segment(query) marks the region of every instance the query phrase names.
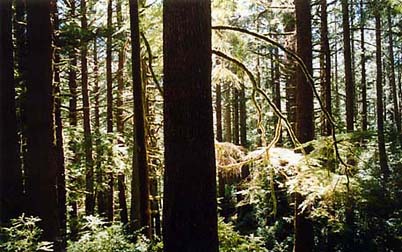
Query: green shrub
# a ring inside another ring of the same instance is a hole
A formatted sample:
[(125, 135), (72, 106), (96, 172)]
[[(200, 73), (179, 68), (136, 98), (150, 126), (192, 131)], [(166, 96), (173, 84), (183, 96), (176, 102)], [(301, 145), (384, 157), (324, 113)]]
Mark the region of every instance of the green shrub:
[(42, 230), (36, 224), (41, 220), (36, 217), (27, 217), (23, 215), (13, 220), (12, 218), (10, 227), (2, 227), (0, 233), (0, 251), (5, 252), (23, 252), (46, 251), (53, 251), (51, 242), (38, 241), (42, 232)]

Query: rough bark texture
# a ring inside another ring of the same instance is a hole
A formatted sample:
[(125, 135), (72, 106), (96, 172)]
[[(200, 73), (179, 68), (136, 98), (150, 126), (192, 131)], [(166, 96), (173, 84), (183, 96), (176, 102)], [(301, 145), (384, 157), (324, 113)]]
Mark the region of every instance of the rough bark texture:
[[(296, 135), (300, 142), (303, 143), (312, 140), (314, 137), (313, 102), (313, 93), (306, 77), (299, 66), (296, 68)], [(297, 52), (307, 67), (307, 68), (312, 75), (312, 53), (311, 30), (311, 8), (309, 0), (295, 0), (296, 14), (297, 45)]]
[(128, 215), (126, 195), (125, 177), (124, 173), (119, 173), (118, 176), (118, 191), (119, 205), (120, 215), (120, 219), (124, 226), (128, 224)]
[(224, 92), (224, 100), (225, 104), (224, 117), (224, 141), (227, 142), (231, 142), (232, 140), (232, 125), (231, 100), (231, 89), (229, 84), (226, 85), (226, 89)]
[[(51, 42), (50, 1), (27, 1), (27, 8), (28, 67), (27, 76), (27, 137), (28, 151), (26, 156), (27, 160), (27, 180), (26, 184), (29, 201), (29, 215), (38, 216), (42, 221), (38, 224), (43, 230), (42, 239), (48, 241), (57, 242), (60, 238), (60, 225), (58, 216), (56, 182), (57, 174), (57, 162), (54, 141), (53, 103), (52, 86), (52, 53)], [(59, 251), (57, 247), (54, 251)]]
[(165, 172), (163, 217), (164, 251), (169, 252), (191, 252), (218, 252), (216, 185), (216, 176), (213, 129), (211, 88), (211, 5), (210, 0), (201, 0), (197, 1), (189, 0), (166, 0), (163, 5), (164, 23), (164, 114), (165, 128), (164, 132), (165, 146)]
[(342, 19), (343, 33), (344, 57), (345, 75), (346, 97), (346, 125), (348, 133), (354, 131), (354, 103), (355, 97), (354, 99), (355, 94), (354, 87), (352, 72), (351, 44), (350, 37), (349, 12), (349, 5), (348, 0), (341, 0), (342, 6), (342, 13), (343, 21)]
[(15, 86), (13, 62), (12, 27), (12, 13), (11, 0), (0, 1), (0, 32), (1, 36), (0, 43), (0, 130), (0, 224), (7, 223), (10, 219), (18, 216), (21, 212), (21, 204), (23, 189), (21, 166), (19, 158), (19, 147), (17, 133), (17, 124), (15, 94)]
[(131, 217), (131, 223), (134, 228), (144, 228), (143, 232), (147, 237), (151, 237), (151, 218), (149, 196), (149, 180), (147, 158), (146, 139), (144, 115), (143, 89), (142, 85), (141, 72), (140, 43), (139, 36), (139, 28), (138, 5), (137, 0), (130, 0), (130, 16), (131, 32), (132, 54), (132, 69), (134, 104), (134, 150), (132, 184)]
[(239, 145), (240, 141), (239, 140), (239, 127), (240, 129), (239, 120), (239, 92), (237, 88), (234, 88), (233, 91), (233, 102), (232, 100), (233, 106), (233, 143), (237, 145)]
[[(83, 113), (84, 135), (85, 160), (86, 174), (86, 186), (85, 207), (85, 211), (86, 215), (93, 215), (95, 202), (94, 195), (93, 161), (92, 146), (92, 136), (90, 120), (90, 110), (89, 99), (88, 80), (87, 57), (87, 42), (82, 38), (81, 59), (82, 96), (83, 104)], [(86, 4), (86, 0), (81, 0), (81, 29), (85, 31), (87, 30)]]
[(112, 21), (112, 0), (108, 0), (107, 9), (107, 28), (106, 51), (106, 73), (107, 95), (107, 119), (106, 117), (107, 125), (107, 132), (113, 132), (113, 92), (112, 81), (113, 83), (112, 76)]
[[(331, 84), (331, 56), (328, 35), (327, 4), (327, 0), (321, 0), (321, 52), (320, 56), (321, 70), (321, 97), (324, 102), (324, 106), (327, 111), (332, 115)], [(331, 125), (327, 117), (322, 112), (322, 134), (327, 136), (331, 135)]]
[(382, 44), (381, 39), (382, 41), (381, 34), (381, 20), (380, 11), (378, 10), (378, 6), (376, 6), (375, 17), (376, 39), (376, 65), (377, 69), (376, 82), (377, 110), (376, 108), (377, 114), (377, 120), (378, 142), (379, 153), (380, 163), (380, 167), (385, 180), (389, 175), (389, 169), (387, 161), (386, 151), (385, 147), (384, 130), (384, 117), (383, 98), (382, 75), (382, 56), (381, 49)]
[[(298, 65), (296, 72), (296, 135), (300, 142), (304, 143), (313, 139), (314, 137), (313, 95), (313, 93), (306, 77)], [(308, 71), (312, 74), (312, 53), (311, 30), (311, 8), (309, 0), (295, 0), (296, 14), (297, 46), (297, 52), (307, 67)], [(302, 196), (296, 193), (295, 198), (295, 235), (294, 252), (309, 252), (313, 251), (314, 245), (313, 227), (311, 221), (307, 219), (307, 212), (300, 213), (299, 205), (303, 200)]]

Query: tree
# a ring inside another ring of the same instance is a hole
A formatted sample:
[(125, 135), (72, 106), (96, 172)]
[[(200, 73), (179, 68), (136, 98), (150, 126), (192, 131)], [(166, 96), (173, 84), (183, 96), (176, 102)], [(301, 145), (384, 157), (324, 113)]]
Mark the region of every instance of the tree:
[(343, 33), (344, 55), (345, 74), (346, 96), (346, 124), (348, 133), (354, 131), (354, 97), (355, 93), (354, 88), (352, 68), (351, 47), (350, 35), (349, 14), (349, 5), (348, 0), (341, 0), (342, 6), (342, 14), (343, 20), (342, 18)]
[(19, 146), (17, 134), (17, 123), (15, 97), (15, 85), (13, 59), (12, 26), (12, 10), (11, 1), (7, 0), (5, 1), (0, 1), (0, 33), (1, 37), (0, 42), (0, 106), (0, 168), (0, 224), (8, 223), (10, 219), (20, 215), (22, 208), (21, 204), (23, 191), (22, 174), (19, 156)]
[(134, 112), (134, 147), (132, 173), (132, 185), (131, 216), (131, 224), (135, 229), (144, 228), (143, 232), (149, 239), (151, 236), (151, 218), (149, 196), (149, 178), (148, 171), (145, 125), (144, 114), (143, 91), (141, 73), (140, 39), (139, 29), (138, 1), (136, 0), (130, 0), (130, 20), (131, 32), (132, 54), (132, 76), (133, 80)]
[[(84, 136), (85, 159), (86, 175), (86, 183), (85, 190), (86, 188), (85, 203), (85, 211), (86, 215), (90, 215), (94, 214), (94, 208), (95, 204), (94, 191), (93, 167), (92, 138), (90, 116), (89, 94), (88, 85), (88, 76), (87, 55), (88, 51), (86, 37), (84, 36), (81, 39), (81, 78), (82, 86), (83, 114)], [(86, 1), (85, 0), (81, 0), (81, 28), (84, 33), (87, 31), (88, 27), (86, 13), (87, 12)]]
[(55, 251), (59, 251), (57, 244), (60, 238), (60, 225), (58, 217), (57, 195), (56, 186), (57, 171), (58, 171), (55, 148), (53, 112), (52, 77), (52, 54), (51, 37), (52, 31), (51, 27), (50, 14), (50, 0), (48, 1), (27, 1), (27, 41), (28, 45), (27, 84), (27, 95), (26, 99), (27, 107), (26, 135), (27, 139), (26, 170), (26, 189), (29, 200), (29, 214), (41, 218), (40, 226), (43, 230), (42, 239), (47, 241), (56, 242), (56, 247)]
[(375, 2), (374, 7), (375, 24), (376, 34), (376, 96), (376, 100), (377, 124), (378, 144), (379, 152), (380, 168), (385, 180), (389, 177), (389, 170), (385, 146), (384, 129), (384, 110), (383, 103), (382, 70), (382, 40), (381, 31), (382, 27), (381, 22), (381, 12), (382, 2)]
[(360, 0), (360, 31), (361, 41), (360, 45), (361, 49), (361, 84), (362, 106), (362, 129), (363, 131), (367, 131), (368, 124), (367, 113), (367, 91), (366, 70), (366, 58), (365, 37), (365, 32), (364, 28), (365, 22), (365, 18), (363, 0)]
[(164, 251), (200, 251), (207, 252), (218, 251), (216, 185), (216, 177), (211, 92), (211, 2), (207, 0), (194, 1), (188, 0), (183, 1), (167, 0), (163, 2), (164, 44), (164, 112), (165, 166), (164, 199), (163, 217)]
[[(314, 130), (313, 101), (313, 93), (311, 88), (305, 75), (302, 71), (299, 65), (296, 70), (296, 135), (300, 142), (303, 143), (313, 140), (314, 136)], [(307, 68), (310, 74), (312, 74), (312, 52), (311, 29), (311, 8), (309, 0), (295, 0), (296, 15), (297, 47), (297, 53), (303, 61)], [(295, 235), (294, 252), (305, 252), (313, 250), (314, 243), (313, 228), (311, 221), (307, 217), (307, 210), (302, 212), (299, 207), (304, 198), (298, 193), (295, 193)]]
[[(321, 0), (321, 25), (320, 29), (321, 35), (321, 52), (320, 56), (321, 72), (321, 78), (322, 98), (324, 102), (325, 106), (324, 110), (327, 110), (331, 115), (332, 113), (331, 84), (331, 55), (328, 37), (328, 31), (327, 8), (327, 0)], [(323, 115), (322, 133), (327, 136), (331, 135), (331, 126), (328, 118)]]

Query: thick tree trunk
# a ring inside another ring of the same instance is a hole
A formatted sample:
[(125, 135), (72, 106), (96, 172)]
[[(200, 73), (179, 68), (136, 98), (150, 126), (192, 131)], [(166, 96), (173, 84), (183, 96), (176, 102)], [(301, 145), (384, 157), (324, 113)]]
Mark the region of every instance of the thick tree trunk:
[[(328, 37), (327, 4), (327, 0), (321, 0), (321, 52), (320, 56), (321, 70), (321, 96), (324, 103), (324, 108), (332, 115), (331, 82), (331, 59), (329, 42)], [(326, 136), (331, 135), (331, 126), (330, 122), (322, 112), (322, 134)]]
[(0, 1), (0, 32), (1, 36), (0, 43), (0, 117), (0, 225), (8, 223), (11, 218), (15, 218), (21, 214), (23, 187), (21, 164), (19, 157), (19, 146), (17, 132), (17, 121), (15, 95), (15, 86), (13, 60), (12, 25), (12, 9), (11, 0)]
[[(276, 48), (273, 53), (274, 58), (273, 75), (274, 99), (274, 103), (279, 110), (280, 112), (281, 110), (281, 84), (280, 77), (281, 79), (280, 67), (279, 50)], [(278, 144), (282, 143), (282, 131), (280, 131), (280, 135), (278, 140)], [(278, 122), (279, 118), (277, 116), (275, 119), (275, 127)]]
[[(313, 93), (306, 77), (299, 66), (296, 68), (296, 135), (299, 141), (303, 143), (313, 140), (314, 136), (314, 126), (313, 103)], [(297, 52), (307, 67), (310, 74), (312, 74), (312, 53), (311, 30), (311, 8), (309, 0), (295, 0), (296, 14), (297, 46)], [(303, 201), (303, 197), (297, 193), (295, 195), (295, 235), (294, 252), (309, 252), (313, 251), (314, 245), (313, 227), (311, 221), (307, 219), (308, 211), (301, 213), (299, 207), (300, 203)]]
[(222, 134), (222, 99), (221, 84), (217, 84), (216, 87), (216, 137), (217, 141), (222, 142), (223, 139)]
[(352, 66), (350, 33), (349, 16), (349, 5), (348, 0), (341, 0), (342, 6), (342, 15), (343, 19), (342, 23), (343, 29), (344, 58), (345, 72), (346, 99), (346, 123), (347, 131), (350, 132), (354, 131), (354, 99), (355, 93), (353, 79)]
[[(125, 47), (123, 44), (119, 49), (118, 55), (118, 59), (117, 82), (117, 86), (118, 92), (116, 102), (117, 109), (116, 118), (116, 127), (117, 131), (120, 135), (121, 139), (124, 135), (124, 127), (123, 116), (124, 110), (123, 106), (124, 84), (124, 74), (125, 52)], [(117, 12), (117, 23), (119, 28), (123, 26), (123, 20), (121, 7), (122, 3), (121, 4), (122, 0), (118, 0), (117, 3), (116, 14)], [(122, 141), (118, 142), (122, 143)]]
[[(92, 136), (90, 120), (90, 108), (89, 101), (88, 80), (87, 57), (87, 43), (83, 38), (81, 41), (81, 67), (82, 89), (83, 111), (84, 137), (86, 180), (85, 210), (86, 215), (93, 215), (95, 202), (94, 195), (93, 161), (92, 146)], [(81, 0), (81, 29), (85, 32), (87, 29), (86, 4), (86, 0)]]
[(198, 252), (218, 252), (217, 221), (216, 176), (211, 89), (211, 4), (210, 0), (188, 1), (166, 0), (163, 5), (164, 21), (164, 116), (165, 128), (164, 132), (165, 146), (165, 172), (163, 217), (164, 251), (169, 252), (183, 252), (187, 251)]
[(120, 215), (120, 219), (124, 226), (128, 224), (128, 215), (126, 195), (125, 177), (124, 173), (119, 173), (118, 176), (118, 191), (119, 205)]
[[(57, 243), (60, 238), (60, 225), (58, 217), (57, 196), (57, 162), (55, 148), (53, 112), (52, 77), (52, 52), (51, 43), (50, 0), (48, 1), (27, 1), (27, 8), (28, 67), (27, 78), (27, 142), (28, 146), (27, 159), (27, 193), (30, 201), (29, 208), (29, 214), (41, 218), (39, 225), (43, 230), (42, 239), (48, 241)], [(55, 251), (59, 251), (56, 245)]]
[(380, 167), (385, 180), (389, 177), (389, 173), (390, 173), (387, 161), (386, 151), (385, 147), (384, 130), (384, 113), (383, 102), (382, 71), (382, 54), (381, 50), (382, 46), (381, 29), (381, 17), (380, 11), (376, 5), (375, 12), (375, 17), (376, 39), (376, 65), (377, 69), (376, 82), (377, 111), (377, 121), (378, 141), (379, 155), (380, 163)]
[[(296, 135), (299, 141), (302, 143), (308, 142), (314, 138), (314, 128), (313, 105), (313, 93), (306, 77), (299, 66), (296, 68)], [(307, 67), (311, 75), (312, 73), (312, 53), (311, 30), (311, 8), (309, 0), (295, 0), (296, 12), (296, 19), (297, 41), (297, 52)]]
[(144, 114), (143, 91), (141, 75), (141, 67), (140, 48), (139, 31), (138, 0), (130, 0), (130, 18), (131, 32), (132, 54), (132, 71), (133, 85), (134, 107), (134, 152), (133, 159), (132, 190), (131, 211), (130, 215), (131, 219), (131, 224), (135, 229), (143, 228), (143, 232), (149, 239), (151, 236), (151, 218), (149, 196), (149, 180), (147, 158), (145, 123), (144, 118)]

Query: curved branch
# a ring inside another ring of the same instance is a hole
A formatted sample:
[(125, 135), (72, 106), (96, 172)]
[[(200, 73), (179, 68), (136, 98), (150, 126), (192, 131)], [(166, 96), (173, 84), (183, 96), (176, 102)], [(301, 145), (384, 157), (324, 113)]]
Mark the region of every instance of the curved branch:
[[(314, 80), (312, 76), (309, 72), (307, 67), (302, 60), (296, 53), (289, 49), (284, 46), (278, 42), (268, 37), (262, 35), (242, 28), (229, 26), (213, 26), (212, 29), (219, 30), (227, 30), (234, 31), (246, 34), (255, 37), (271, 44), (277, 47), (282, 50), (294, 59), (298, 63), (307, 79), (310, 86), (313, 92), (319, 103), (320, 107), (324, 113), (324, 114), (330, 123), (332, 130), (332, 138), (334, 142), (334, 145), (336, 156), (342, 165), (349, 167), (343, 160), (340, 155), (339, 150), (337, 144), (335, 128), (337, 127), (330, 113), (326, 109), (314, 84)], [(348, 173), (346, 170), (346, 176)]]
[(153, 54), (152, 56), (152, 51), (150, 45), (143, 32), (139, 33), (144, 41), (144, 45), (145, 44), (148, 55), (148, 63), (151, 74), (157, 88), (162, 96), (163, 96), (163, 91), (161, 86), (158, 80), (157, 79), (156, 75), (153, 69), (152, 62)]

